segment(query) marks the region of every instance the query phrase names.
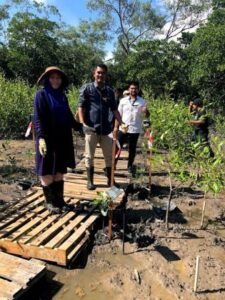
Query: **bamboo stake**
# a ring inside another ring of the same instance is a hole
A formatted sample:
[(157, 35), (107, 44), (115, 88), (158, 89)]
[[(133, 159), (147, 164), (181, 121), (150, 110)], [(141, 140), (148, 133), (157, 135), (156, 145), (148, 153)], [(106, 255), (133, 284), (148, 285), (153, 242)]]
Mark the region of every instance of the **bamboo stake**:
[(197, 287), (199, 274), (199, 270), (200, 256), (197, 256), (196, 259), (196, 264), (195, 273), (194, 288), (194, 289), (195, 294), (197, 291)]
[(201, 225), (200, 227), (202, 230), (203, 227), (205, 214), (206, 200), (204, 199), (202, 211)]

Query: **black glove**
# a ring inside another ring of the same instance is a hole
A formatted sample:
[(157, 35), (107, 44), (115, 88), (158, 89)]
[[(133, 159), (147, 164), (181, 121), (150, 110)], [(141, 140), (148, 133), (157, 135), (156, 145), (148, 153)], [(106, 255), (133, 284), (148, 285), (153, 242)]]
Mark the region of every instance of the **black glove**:
[(150, 126), (151, 125), (150, 120), (146, 119), (144, 119), (142, 123), (143, 127), (146, 129), (148, 129)]
[(79, 132), (82, 131), (82, 126), (83, 128), (82, 124), (78, 122), (74, 119), (73, 120), (73, 126), (72, 127), (74, 130)]

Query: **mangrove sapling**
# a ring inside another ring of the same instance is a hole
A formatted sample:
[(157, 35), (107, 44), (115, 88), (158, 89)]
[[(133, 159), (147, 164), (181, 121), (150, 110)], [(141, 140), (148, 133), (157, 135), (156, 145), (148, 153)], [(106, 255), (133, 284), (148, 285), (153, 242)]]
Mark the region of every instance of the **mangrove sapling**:
[(0, 149), (0, 154), (1, 154), (5, 157), (6, 165), (4, 168), (4, 171), (5, 175), (9, 175), (14, 173), (17, 169), (17, 163), (16, 156), (11, 154), (11, 149), (10, 140), (7, 140), (2, 143), (2, 149)]
[(102, 191), (104, 192), (97, 192), (97, 198), (95, 198), (93, 202), (100, 211), (103, 216), (106, 217), (108, 213), (109, 207), (111, 200), (111, 199), (106, 192)]
[(223, 153), (223, 149), (225, 145), (225, 143), (223, 142), (219, 142), (217, 137), (213, 141), (217, 143), (216, 144), (214, 149), (215, 153), (215, 158), (210, 158), (209, 155), (209, 151), (208, 146), (204, 148), (203, 154), (207, 155), (207, 157), (203, 160), (201, 160), (201, 168), (200, 170), (202, 171), (199, 177), (198, 184), (203, 190), (204, 192), (204, 197), (202, 213), (200, 228), (204, 228), (204, 223), (206, 204), (206, 198), (208, 193), (211, 192), (213, 195), (215, 199), (219, 193), (224, 189), (225, 171), (224, 169), (225, 165), (225, 158)]
[[(169, 215), (172, 197), (176, 189), (178, 189), (180, 185), (181, 183), (185, 181), (186, 177), (184, 171), (184, 166), (179, 162), (178, 164), (178, 157), (175, 151), (171, 151), (168, 155), (165, 155), (164, 159), (161, 160), (162, 164), (163, 164), (167, 171), (169, 183), (169, 193), (167, 203), (167, 207), (166, 211), (165, 222), (166, 230), (169, 230)], [(172, 181), (173, 177), (179, 180), (180, 184), (176, 186), (174, 187), (173, 188)]]
[[(182, 152), (178, 151), (177, 153), (179, 157), (178, 162), (180, 158), (180, 160), (183, 165), (186, 169), (185, 175), (187, 179), (191, 180), (193, 185), (200, 187), (204, 193), (203, 202), (201, 221), (200, 228), (203, 228), (204, 220), (206, 205), (206, 199), (209, 192), (213, 192), (214, 198), (224, 187), (224, 167), (225, 159), (223, 151), (224, 142), (219, 142), (218, 138), (213, 138), (214, 146), (215, 158), (210, 157), (210, 151), (208, 146), (204, 146), (200, 141), (195, 143), (191, 142)], [(185, 162), (185, 157), (182, 153), (188, 154), (189, 158), (188, 162), (189, 163)]]

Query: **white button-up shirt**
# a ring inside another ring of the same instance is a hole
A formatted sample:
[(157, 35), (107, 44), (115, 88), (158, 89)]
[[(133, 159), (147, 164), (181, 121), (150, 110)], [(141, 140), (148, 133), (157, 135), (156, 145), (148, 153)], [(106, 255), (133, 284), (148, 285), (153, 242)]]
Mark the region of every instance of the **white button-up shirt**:
[(142, 111), (143, 107), (146, 107), (146, 103), (144, 99), (143, 98), (138, 96), (135, 100), (131, 100), (130, 96), (126, 96), (128, 97), (123, 98), (120, 100), (118, 110), (122, 118), (122, 121), (127, 125), (129, 125), (128, 132), (129, 133), (140, 133), (142, 128), (142, 120), (144, 115)]

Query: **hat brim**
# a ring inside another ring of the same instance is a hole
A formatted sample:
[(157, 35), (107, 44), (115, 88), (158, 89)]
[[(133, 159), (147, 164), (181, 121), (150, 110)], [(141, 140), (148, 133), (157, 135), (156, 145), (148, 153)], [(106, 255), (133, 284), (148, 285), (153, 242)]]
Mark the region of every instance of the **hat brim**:
[(49, 77), (51, 73), (55, 72), (60, 74), (62, 76), (63, 86), (68, 86), (69, 83), (68, 78), (64, 72), (58, 68), (52, 68), (48, 70), (47, 70), (43, 73), (42, 74), (38, 79), (37, 82), (38, 85), (44, 85), (45, 81), (45, 79)]

